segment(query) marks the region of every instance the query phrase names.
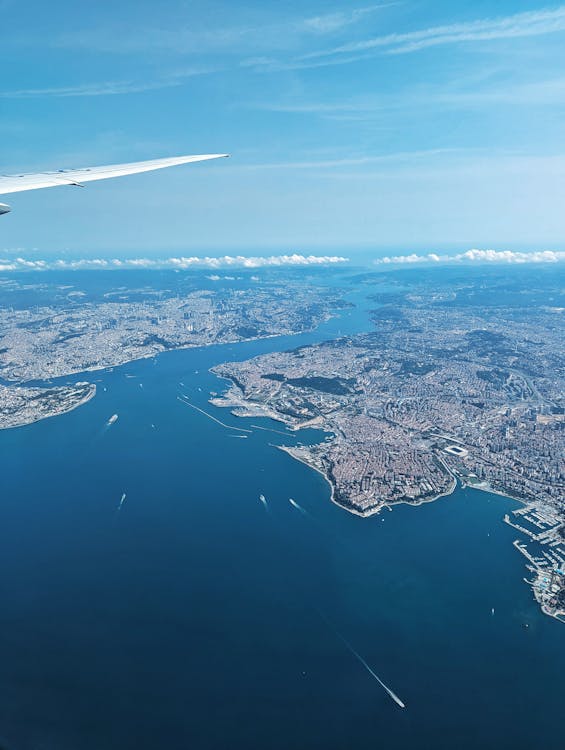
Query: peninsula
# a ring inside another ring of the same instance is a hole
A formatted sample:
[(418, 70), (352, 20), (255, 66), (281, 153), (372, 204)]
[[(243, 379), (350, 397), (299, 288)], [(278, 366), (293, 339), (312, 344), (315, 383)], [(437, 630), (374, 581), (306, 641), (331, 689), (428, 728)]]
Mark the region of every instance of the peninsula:
[[(214, 372), (232, 383), (226, 393), (212, 403), (230, 408), (236, 416), (266, 416), (279, 420), (294, 430), (317, 426), (329, 436), (318, 445), (283, 447), (289, 454), (320, 471), (330, 483), (332, 500), (351, 512), (367, 517), (394, 503), (421, 504), (452, 492), (458, 481), (464, 485), (508, 495), (536, 509), (545, 524), (531, 535), (553, 546), (536, 557), (546, 578), (547, 568), (558, 570), (543, 598), (545, 608), (557, 612), (565, 608), (565, 549), (563, 542), (565, 507), (564, 424), (563, 309), (542, 304), (526, 309), (515, 304), (500, 305), (501, 298), (493, 291), (490, 304), (469, 304), (469, 284), (447, 284), (440, 295), (421, 284), (404, 293), (374, 294), (373, 332), (216, 367)], [(536, 568), (537, 594), (541, 592)]]

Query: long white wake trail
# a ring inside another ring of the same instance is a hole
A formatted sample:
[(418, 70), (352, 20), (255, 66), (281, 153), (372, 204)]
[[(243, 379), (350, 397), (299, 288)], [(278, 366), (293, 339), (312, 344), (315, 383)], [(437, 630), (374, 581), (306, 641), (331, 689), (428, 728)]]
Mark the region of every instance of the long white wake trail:
[(337, 636), (344, 644), (350, 652), (364, 667), (369, 673), (387, 693), (400, 708), (405, 709), (406, 705), (394, 691), (387, 686), (373, 670), (363, 657), (362, 657), (336, 628), (330, 623), (324, 615), (321, 615), (324, 620)]
[(252, 434), (252, 430), (237, 427), (224, 423), (215, 417), (199, 407), (191, 403), (183, 393), (181, 397), (177, 396), (177, 400), (186, 405), (199, 412), (210, 419), (223, 427), (227, 429), (232, 430), (239, 432)]

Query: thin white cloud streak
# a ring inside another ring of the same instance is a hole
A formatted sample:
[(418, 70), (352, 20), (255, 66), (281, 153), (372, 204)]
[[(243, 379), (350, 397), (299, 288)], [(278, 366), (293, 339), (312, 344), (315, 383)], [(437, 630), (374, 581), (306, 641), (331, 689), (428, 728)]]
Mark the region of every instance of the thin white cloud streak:
[(0, 91), (0, 98), (9, 99), (23, 99), (47, 97), (62, 98), (110, 96), (140, 93), (181, 86), (190, 78), (217, 72), (218, 68), (203, 68), (186, 69), (157, 80), (137, 82), (133, 81), (108, 81), (89, 83), (70, 86), (35, 88)]
[(241, 67), (251, 68), (254, 72), (263, 73), (293, 71), (335, 66), (356, 62), (368, 58), (369, 54), (360, 54), (343, 58), (339, 57), (333, 58), (313, 60), (302, 59), (286, 61), (282, 61), (275, 58), (264, 57), (244, 59), (240, 64)]
[(451, 155), (473, 151), (472, 149), (434, 149), (418, 151), (396, 152), (388, 154), (376, 155), (364, 155), (356, 157), (344, 157), (344, 158), (265, 163), (243, 165), (237, 169), (248, 171), (259, 170), (278, 170), (285, 169), (292, 170), (337, 169), (345, 167), (404, 162), (409, 163), (420, 160), (445, 155)]
[[(565, 176), (565, 154), (551, 153), (544, 155), (528, 154), (510, 151), (494, 151), (482, 148), (436, 149), (438, 150), (393, 153), (386, 155), (324, 160), (307, 160), (296, 162), (234, 166), (234, 170), (244, 172), (261, 169), (310, 171), (314, 175), (322, 171), (328, 179), (353, 181), (357, 188), (362, 182), (372, 191), (379, 184), (386, 190), (398, 189), (398, 185), (420, 184), (423, 191), (429, 190), (431, 182), (437, 190), (437, 181), (457, 180), (454, 185), (458, 192), (478, 180), (483, 180), (483, 187), (493, 184), (500, 184), (501, 179), (514, 180), (512, 184), (507, 186), (511, 193), (524, 188), (534, 180), (538, 181), (557, 180), (552, 189), (562, 193)], [(540, 190), (547, 190), (547, 183), (543, 187), (540, 181)]]
[(460, 109), (468, 109), (506, 105), (521, 105), (530, 107), (538, 105), (561, 106), (565, 105), (565, 76), (548, 79), (468, 91), (436, 88), (408, 90), (389, 95), (382, 95), (378, 97), (361, 97), (327, 102), (311, 100), (300, 102), (278, 103), (259, 102), (250, 104), (250, 108), (286, 114), (313, 115), (333, 119), (340, 116), (353, 115), (371, 119), (384, 113), (416, 108), (420, 111), (430, 106)]
[(62, 36), (54, 41), (55, 46), (70, 48), (83, 48), (119, 54), (126, 54), (158, 50), (170, 54), (188, 55), (193, 54), (235, 54), (252, 50), (293, 49), (298, 41), (304, 38), (326, 37), (337, 34), (361, 22), (373, 13), (397, 3), (389, 2), (290, 20), (272, 23), (198, 30), (188, 25), (171, 28), (141, 27), (116, 30), (108, 29), (94, 29)]
[(173, 269), (177, 270), (198, 269), (212, 269), (233, 268), (250, 269), (274, 267), (298, 267), (336, 265), (348, 262), (348, 258), (340, 256), (307, 256), (295, 253), (287, 255), (258, 257), (234, 256), (210, 257), (173, 257), (165, 259), (145, 258), (122, 259), (94, 258), (42, 260), (32, 260), (21, 257), (0, 260), (0, 272), (28, 271), (73, 270), (150, 269)]
[(378, 36), (362, 41), (341, 45), (328, 50), (312, 52), (297, 59), (304, 61), (320, 58), (372, 51), (381, 51), (387, 54), (405, 54), (440, 45), (529, 37), (543, 35), (565, 31), (565, 6), (561, 5), (556, 7), (518, 13), (509, 16), (442, 25), (403, 33), (395, 33)]
[(541, 251), (523, 252), (507, 250), (503, 251), (472, 249), (465, 252), (452, 255), (429, 253), (425, 255), (414, 254), (395, 256), (386, 256), (373, 261), (377, 265), (403, 265), (426, 264), (474, 263), (521, 264), (565, 262), (565, 252), (559, 251)]
[(344, 28), (355, 24), (361, 21), (368, 16), (380, 10), (398, 4), (394, 2), (390, 2), (354, 9), (347, 11), (338, 11), (305, 19), (294, 24), (297, 31), (310, 32), (317, 34), (331, 34), (340, 31)]

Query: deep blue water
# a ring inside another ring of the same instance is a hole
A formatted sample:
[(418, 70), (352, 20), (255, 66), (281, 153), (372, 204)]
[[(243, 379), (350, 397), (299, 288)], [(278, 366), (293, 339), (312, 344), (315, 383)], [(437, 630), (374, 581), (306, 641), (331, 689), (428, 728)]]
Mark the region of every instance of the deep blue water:
[[(565, 684), (565, 626), (541, 614), (522, 578), (527, 571), (511, 543), (515, 533), (501, 521), (512, 500), (468, 490), (418, 508), (398, 507), (371, 519), (360, 519), (331, 504), (325, 479), (270, 445), (321, 438), (315, 431), (288, 437), (256, 430), (245, 440), (177, 401), (180, 391), (225, 422), (247, 428), (257, 420), (242, 420), (206, 404), (210, 394), (226, 385), (207, 371), (211, 365), (366, 328), (365, 311), (355, 310), (304, 336), (169, 353), (94, 375), (99, 395), (73, 413), (0, 434), (0, 746), (19, 749), (290, 748), (460, 748), (564, 748), (562, 709)], [(402, 712), (349, 651), (331, 627), (343, 635), (408, 707)], [(291, 496), (307, 511), (305, 516), (288, 503)], [(120, 416), (112, 427), (104, 426), (113, 412)], [(281, 426), (261, 419), (261, 425), (281, 430)], [(268, 501), (268, 513), (258, 499), (261, 492)], [(116, 510), (123, 492), (128, 495), (120, 511)]]

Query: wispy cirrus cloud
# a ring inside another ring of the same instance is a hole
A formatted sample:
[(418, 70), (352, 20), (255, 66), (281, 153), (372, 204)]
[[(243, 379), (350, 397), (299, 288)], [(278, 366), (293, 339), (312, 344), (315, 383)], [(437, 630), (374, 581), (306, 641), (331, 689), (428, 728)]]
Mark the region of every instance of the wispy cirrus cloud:
[(360, 8), (351, 9), (346, 11), (338, 11), (303, 19), (293, 24), (294, 28), (298, 31), (309, 33), (325, 35), (326, 34), (332, 34), (362, 21), (369, 16), (382, 9), (396, 5), (396, 2), (387, 2)]
[(282, 60), (271, 57), (256, 57), (244, 59), (240, 63), (241, 67), (249, 68), (258, 73), (263, 73), (293, 71), (321, 68), (331, 66), (336, 66), (359, 61), (369, 56), (366, 52), (365, 54), (351, 55), (347, 57), (321, 58), (315, 59), (300, 59)]
[(536, 36), (565, 31), (565, 4), (557, 7), (518, 13), (510, 15), (436, 26), (408, 32), (382, 35), (342, 45), (323, 51), (312, 52), (301, 57), (302, 62), (321, 57), (359, 53), (380, 50), (388, 54), (405, 54), (440, 45)]
[(530, 107), (538, 105), (561, 106), (565, 105), (565, 76), (541, 80), (481, 86), (474, 89), (458, 87), (458, 82), (453, 86), (431, 86), (405, 90), (386, 94), (345, 98), (339, 100), (321, 101), (311, 98), (304, 98), (298, 101), (276, 102), (261, 101), (249, 104), (249, 108), (285, 114), (313, 115), (328, 119), (371, 119), (385, 113), (394, 113), (400, 110), (416, 109), (420, 112), (428, 108), (467, 109), (505, 105)]
[(343, 167), (350, 167), (401, 162), (406, 162), (410, 163), (414, 161), (447, 154), (467, 153), (468, 150), (446, 148), (444, 149), (434, 149), (415, 151), (393, 152), (386, 154), (371, 154), (356, 156), (348, 156), (329, 159), (306, 159), (297, 161), (275, 162), (270, 162), (245, 165), (240, 168), (245, 170), (282, 169), (333, 169)]
[(189, 55), (194, 54), (227, 54), (248, 53), (253, 50), (292, 49), (304, 39), (334, 36), (364, 20), (381, 9), (398, 4), (394, 2), (384, 2), (366, 6), (334, 11), (323, 14), (273, 22), (199, 29), (192, 24), (179, 25), (173, 28), (160, 26), (131, 27), (116, 29), (90, 29), (60, 36), (54, 40), (55, 46), (72, 49), (81, 48), (124, 55), (137, 52), (160, 51), (169, 54)]
[(136, 81), (132, 80), (94, 82), (67, 86), (43, 87), (0, 91), (0, 98), (9, 99), (23, 99), (49, 97), (62, 98), (111, 96), (140, 93), (181, 86), (192, 77), (214, 73), (219, 69), (215, 67), (194, 67), (196, 68), (177, 71), (153, 80)]
[(308, 69), (348, 64), (368, 59), (376, 54), (397, 55), (412, 53), (429, 48), (442, 45), (492, 41), (541, 36), (565, 31), (565, 4), (556, 7), (518, 13), (506, 16), (492, 17), (463, 22), (440, 25), (406, 32), (394, 32), (343, 44), (325, 49), (312, 51), (289, 59), (278, 59), (274, 57), (251, 58), (241, 63), (259, 72), (272, 72), (292, 70)]
[(94, 270), (131, 269), (174, 269), (178, 270), (199, 269), (216, 269), (229, 268), (252, 269), (274, 267), (297, 267), (333, 265), (346, 263), (348, 258), (332, 255), (305, 255), (295, 254), (247, 257), (239, 255), (235, 256), (210, 257), (184, 256), (161, 259), (157, 258), (89, 258), (42, 260), (27, 259), (21, 256), (0, 260), (0, 272), (64, 270)]
[(428, 253), (424, 255), (416, 254), (393, 256), (386, 256), (373, 261), (377, 265), (397, 265), (430, 264), (471, 263), (489, 263), (516, 264), (539, 263), (556, 263), (565, 261), (565, 252), (559, 251), (541, 251), (523, 252), (508, 250), (503, 251), (472, 249), (465, 252), (451, 255), (447, 254)]

